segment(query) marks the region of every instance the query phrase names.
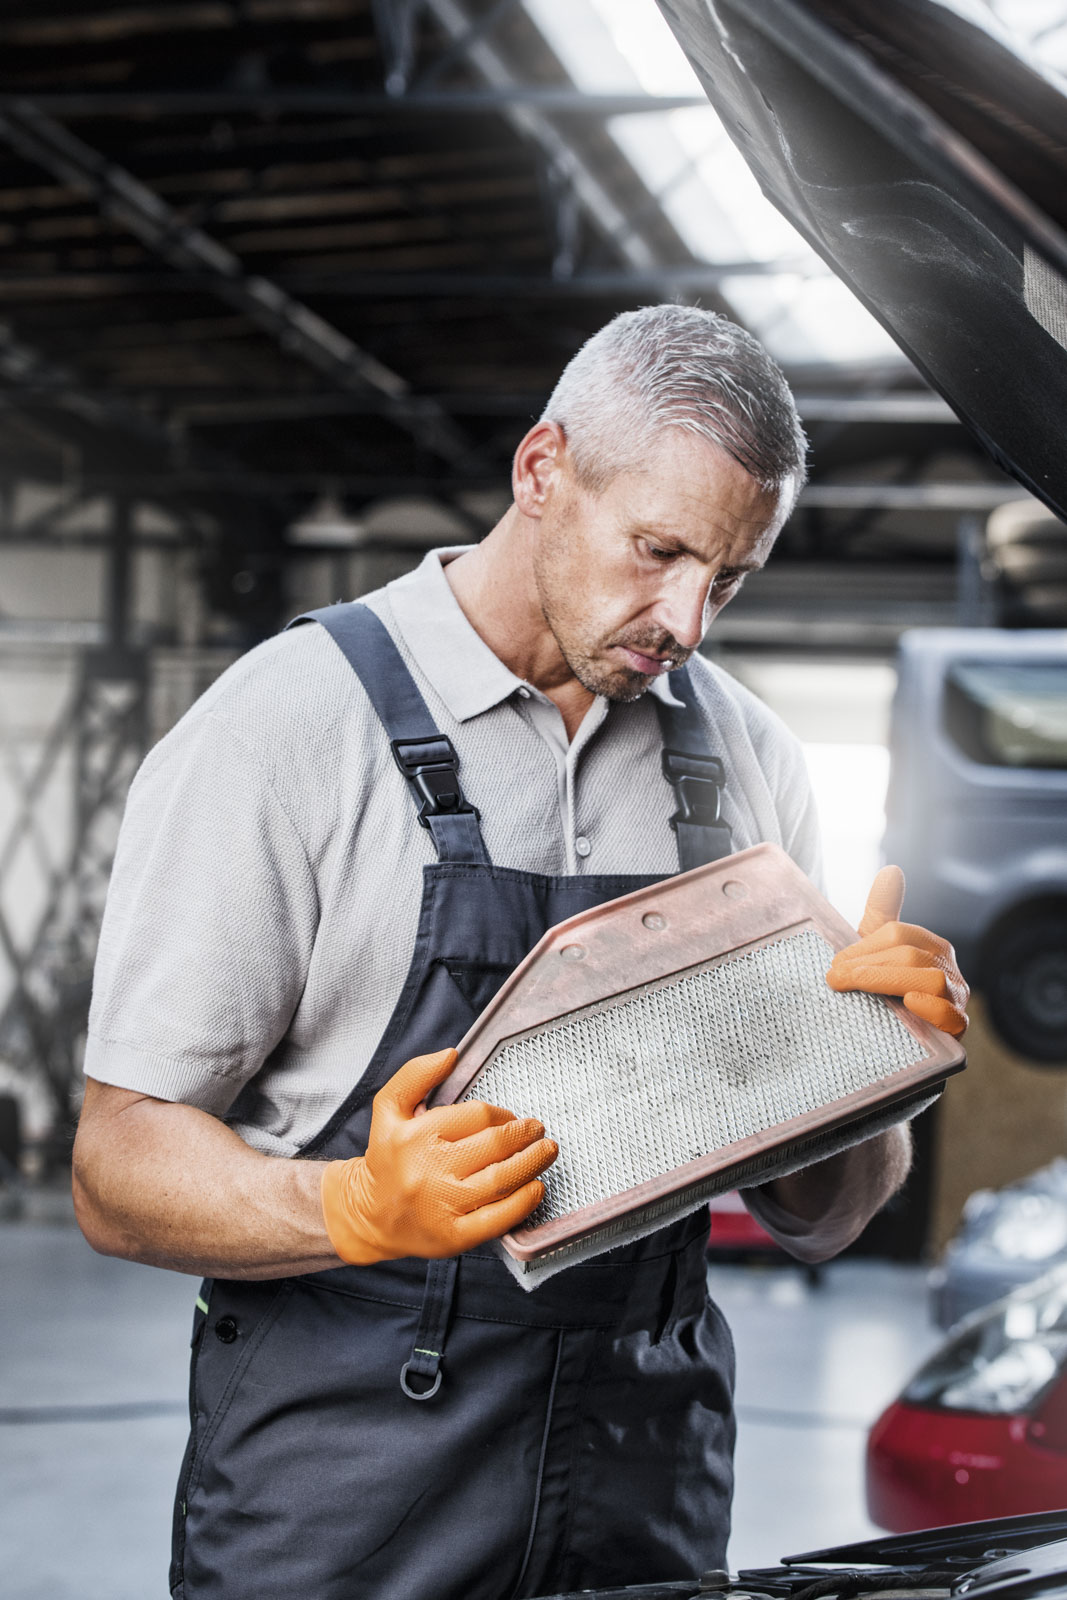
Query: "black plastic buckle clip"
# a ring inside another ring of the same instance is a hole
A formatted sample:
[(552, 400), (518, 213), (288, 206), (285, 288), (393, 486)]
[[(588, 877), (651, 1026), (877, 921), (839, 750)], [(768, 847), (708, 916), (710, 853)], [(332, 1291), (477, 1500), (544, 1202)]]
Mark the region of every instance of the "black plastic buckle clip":
[(428, 829), (430, 816), (469, 814), (480, 820), (480, 813), (464, 799), (458, 776), (459, 759), (449, 738), (439, 734), (421, 739), (396, 739), (391, 741), (392, 752), (397, 766), (413, 788), (421, 802), (418, 812), (418, 821)]
[(680, 808), (670, 820), (672, 828), (681, 823), (710, 827), (720, 825), (721, 790), (725, 782), (725, 771), (721, 759), (664, 748), (662, 755), (662, 771), (673, 788)]

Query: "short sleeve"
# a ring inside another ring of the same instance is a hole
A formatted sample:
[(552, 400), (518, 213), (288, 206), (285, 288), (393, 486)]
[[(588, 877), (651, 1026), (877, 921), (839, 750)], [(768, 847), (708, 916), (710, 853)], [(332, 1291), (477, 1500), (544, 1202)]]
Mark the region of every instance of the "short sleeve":
[(84, 1072), (97, 1080), (223, 1115), (284, 1034), (305, 986), (319, 917), (316, 883), (300, 838), (261, 765), (223, 719), (205, 712), (184, 721), (152, 751), (131, 786), (110, 882), (94, 977)]

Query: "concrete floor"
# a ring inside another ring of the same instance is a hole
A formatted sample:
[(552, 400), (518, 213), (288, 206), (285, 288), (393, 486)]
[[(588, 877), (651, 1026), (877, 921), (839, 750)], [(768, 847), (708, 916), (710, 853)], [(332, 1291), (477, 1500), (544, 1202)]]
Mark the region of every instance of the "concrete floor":
[(72, 1225), (22, 1223), (0, 1229), (0, 1593), (19, 1600), (164, 1600), (171, 1499), (184, 1444), (186, 1387), (184, 1366), (195, 1288), (192, 1279), (95, 1256)]
[(928, 1317), (923, 1268), (852, 1259), (825, 1267), (820, 1285), (813, 1289), (799, 1270), (786, 1266), (713, 1268), (711, 1288), (733, 1328), (738, 1360), (737, 1405), (738, 1412), (737, 1481), (729, 1559), (732, 1570), (772, 1563), (787, 1555), (878, 1534), (865, 1513), (863, 1471), (867, 1428), (941, 1338)]
[[(164, 1600), (172, 1491), (184, 1445), (186, 1357), (195, 1286), (192, 1279), (94, 1256), (70, 1223), (32, 1221), (0, 1225), (0, 1590), (7, 1600)], [(831, 1267), (816, 1290), (794, 1268), (714, 1268), (713, 1289), (733, 1325), (738, 1351), (739, 1448), (732, 1567), (766, 1564), (785, 1554), (873, 1533), (862, 1508), (862, 1459), (865, 1428), (936, 1339), (927, 1321), (920, 1270), (850, 1260)]]

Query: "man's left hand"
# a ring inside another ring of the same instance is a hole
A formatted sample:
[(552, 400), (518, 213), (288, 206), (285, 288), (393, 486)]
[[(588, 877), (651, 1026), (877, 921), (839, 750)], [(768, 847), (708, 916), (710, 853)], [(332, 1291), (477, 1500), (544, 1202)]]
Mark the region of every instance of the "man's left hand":
[(970, 991), (958, 967), (952, 945), (927, 929), (899, 921), (904, 895), (904, 875), (898, 866), (886, 866), (876, 875), (859, 928), (861, 939), (837, 953), (827, 973), (827, 983), (836, 991), (859, 991), (903, 998), (907, 1010), (944, 1031), (959, 1037), (969, 1024), (965, 1009)]

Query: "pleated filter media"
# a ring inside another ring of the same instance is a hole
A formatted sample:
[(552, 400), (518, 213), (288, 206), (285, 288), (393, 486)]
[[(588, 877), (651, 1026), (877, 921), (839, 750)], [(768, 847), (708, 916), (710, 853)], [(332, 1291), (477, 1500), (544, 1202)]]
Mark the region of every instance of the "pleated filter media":
[(505, 1262), (528, 1289), (555, 1271), (660, 1228), (725, 1190), (767, 1181), (888, 1127), (930, 1101), (965, 1058), (954, 1040), (910, 1016), (898, 1003), (865, 994), (836, 994), (824, 981), (833, 953), (857, 937), (786, 856), (774, 846), (760, 846), (581, 914), (551, 930), (508, 981), (462, 1042), (458, 1064), (434, 1103), (478, 1098), (542, 1120), (561, 1151), (546, 1175), (542, 1206), (501, 1242)]

